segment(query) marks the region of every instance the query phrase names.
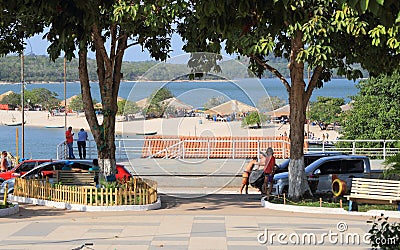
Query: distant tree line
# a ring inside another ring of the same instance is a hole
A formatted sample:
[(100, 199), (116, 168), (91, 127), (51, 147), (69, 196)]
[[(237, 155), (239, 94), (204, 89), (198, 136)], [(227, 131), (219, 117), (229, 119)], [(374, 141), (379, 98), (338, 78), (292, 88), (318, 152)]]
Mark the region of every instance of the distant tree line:
[[(165, 62), (157, 66), (157, 70), (151, 71), (147, 71), (160, 62), (153, 61), (142, 61), (140, 62), (124, 62), (122, 66), (123, 80), (128, 81), (140, 80), (143, 75), (147, 76), (145, 80), (161, 81), (160, 80), (188, 80), (191, 78), (187, 74), (187, 64), (170, 64), (164, 66)], [(58, 59), (52, 62), (48, 56), (38, 55), (26, 55), (24, 62), (24, 78), (25, 82), (64, 82), (63, 59)], [(4, 57), (0, 57), (0, 81), (13, 83), (21, 81), (21, 72), (20, 68), (21, 60), (19, 56), (13, 55)], [(218, 79), (228, 79), (249, 78), (249, 73), (244, 66), (238, 69), (237, 64), (227, 61), (221, 63), (222, 72), (206, 74), (195, 79), (213, 80)], [(78, 63), (78, 59), (73, 59), (67, 63), (66, 78), (68, 82), (79, 81)], [(278, 69), (286, 78), (290, 77), (286, 62), (282, 59), (275, 58), (270, 56), (269, 60), (274, 67)], [(96, 64), (96, 60), (88, 59), (88, 68), (89, 78), (97, 81)], [(270, 73), (265, 71), (264, 78), (270, 78), (275, 77)], [(240, 62), (247, 65), (248, 61), (242, 58)], [(367, 71), (362, 71), (364, 78), (368, 76)], [(334, 78), (338, 77), (334, 71)]]

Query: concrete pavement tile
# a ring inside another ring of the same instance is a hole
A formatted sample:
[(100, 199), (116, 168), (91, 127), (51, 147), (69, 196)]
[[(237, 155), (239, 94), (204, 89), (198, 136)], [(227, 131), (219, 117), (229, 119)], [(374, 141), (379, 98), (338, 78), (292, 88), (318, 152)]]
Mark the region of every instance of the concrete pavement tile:
[(258, 225), (255, 219), (252, 219), (252, 216), (226, 216), (226, 220), (225, 224), (226, 224), (227, 237), (256, 237), (258, 233), (259, 229)]
[(241, 245), (228, 245), (227, 249), (230, 250), (244, 250), (242, 249), (249, 250), (264, 250), (269, 249), (264, 246), (258, 245), (248, 245), (245, 244)]
[(227, 245), (226, 238), (224, 237), (191, 237), (189, 243), (189, 250), (198, 250), (196, 249), (206, 250), (210, 249), (211, 250), (225, 250), (227, 249)]
[(214, 224), (223, 223), (221, 224), (225, 223), (225, 220), (196, 220), (192, 223), (201, 224), (211, 224), (209, 223), (213, 224), (216, 223)]
[(226, 237), (226, 228), (224, 223), (192, 223), (191, 237)]
[[(19, 231), (29, 225), (32, 222), (20, 222), (16, 223), (0, 223), (0, 228), (2, 229), (0, 235), (0, 241), (4, 239), (6, 239), (15, 233)], [(1, 243), (0, 245), (1, 247)]]
[(41, 236), (45, 236), (47, 235), (61, 225), (58, 223), (46, 223), (34, 222), (27, 225), (23, 228), (18, 231), (17, 231), (11, 235), (12, 237), (17, 236), (32, 236), (36, 237)]
[(189, 243), (189, 239), (185, 240), (187, 241), (154, 241), (154, 239), (151, 243), (151, 246), (156, 246), (164, 248), (164, 247), (169, 246), (185, 246), (187, 247)]
[(178, 237), (189, 237), (192, 227), (193, 220), (193, 216), (176, 216), (172, 215), (174, 216), (164, 216), (160, 222), (160, 226), (158, 228), (158, 234), (157, 231), (155, 236), (164, 237), (171, 237), (169, 236)]
[(186, 250), (188, 249), (188, 245), (187, 244), (185, 245), (181, 245), (183, 246), (177, 245), (153, 245), (149, 247), (149, 250)]
[(194, 219), (195, 221), (206, 220), (206, 221), (209, 220), (225, 220), (225, 216), (195, 216)]
[(175, 241), (173, 242), (178, 241), (189, 241), (190, 238), (188, 237), (182, 237), (166, 236), (155, 236), (153, 239), (153, 241)]
[(261, 244), (257, 242), (257, 239), (253, 239), (249, 241), (227, 241), (227, 245), (230, 246), (261, 246)]
[(118, 236), (120, 238), (127, 238), (132, 237), (136, 239), (136, 238), (143, 239), (152, 239), (156, 234), (157, 236), (158, 228), (159, 227), (153, 226), (126, 226), (123, 230)]
[(95, 229), (91, 229), (87, 230), (87, 233), (108, 233), (119, 234), (121, 233), (123, 229), (109, 228), (104, 228), (98, 229), (100, 228), (93, 228)]

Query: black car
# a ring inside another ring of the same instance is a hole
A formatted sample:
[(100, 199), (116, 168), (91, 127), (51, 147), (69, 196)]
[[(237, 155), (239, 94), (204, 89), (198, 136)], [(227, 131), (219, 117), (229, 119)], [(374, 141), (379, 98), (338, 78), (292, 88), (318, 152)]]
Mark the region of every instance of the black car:
[[(311, 153), (308, 153), (304, 154), (304, 159), (305, 167), (306, 167), (315, 161), (323, 157), (339, 155), (345, 155), (345, 153), (341, 152), (315, 152)], [(291, 160), (287, 159), (282, 163), (280, 164), (278, 169), (275, 172), (275, 174), (279, 173), (288, 172), (289, 161)]]

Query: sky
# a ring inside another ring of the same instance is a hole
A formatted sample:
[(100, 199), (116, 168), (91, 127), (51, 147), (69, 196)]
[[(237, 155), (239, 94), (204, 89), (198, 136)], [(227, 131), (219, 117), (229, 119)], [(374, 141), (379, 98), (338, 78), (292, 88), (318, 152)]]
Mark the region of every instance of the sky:
[[(26, 55), (32, 54), (39, 55), (47, 55), (47, 48), (49, 45), (48, 41), (42, 39), (44, 32), (31, 38), (27, 40), (27, 43), (25, 51)], [(153, 60), (147, 51), (142, 51), (141, 46), (132, 46), (126, 50), (123, 61), (144, 61)], [(171, 43), (173, 51), (170, 53), (170, 57), (175, 57), (186, 53), (182, 49), (183, 43), (182, 38), (177, 34), (173, 34)], [(90, 58), (94, 59), (94, 53), (88, 53)]]

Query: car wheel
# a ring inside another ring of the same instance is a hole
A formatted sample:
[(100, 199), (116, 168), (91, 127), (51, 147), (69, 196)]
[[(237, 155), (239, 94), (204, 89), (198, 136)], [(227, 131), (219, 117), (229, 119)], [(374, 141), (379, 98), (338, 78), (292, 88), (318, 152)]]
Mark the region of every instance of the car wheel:
[(0, 178), (0, 184), (2, 184), (5, 180), (5, 179)]

